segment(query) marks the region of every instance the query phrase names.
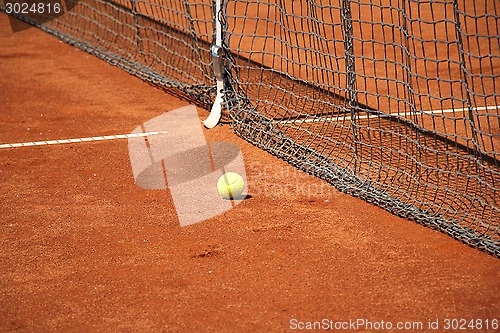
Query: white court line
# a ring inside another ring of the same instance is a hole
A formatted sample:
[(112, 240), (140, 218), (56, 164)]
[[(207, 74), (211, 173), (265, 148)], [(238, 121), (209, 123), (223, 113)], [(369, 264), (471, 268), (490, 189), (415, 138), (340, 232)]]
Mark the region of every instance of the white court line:
[(104, 141), (124, 139), (145, 137), (159, 135), (167, 133), (163, 131), (161, 132), (148, 132), (125, 134), (110, 135), (104, 136), (99, 136), (79, 138), (61, 139), (57, 140), (37, 141), (30, 142), (14, 143), (0, 144), (0, 149), (27, 147), (39, 146), (54, 145), (89, 142)]
[[(346, 120), (350, 120), (352, 116), (345, 116), (343, 117), (339, 116), (337, 117), (315, 118), (290, 120), (276, 121), (274, 123), (307, 123), (314, 122), (331, 121)], [(450, 109), (427, 111), (420, 111), (412, 114), (422, 114), (432, 115), (444, 113), (460, 112), (470, 110), (467, 108), (460, 108), (458, 109)], [(400, 113), (392, 113), (388, 114), (381, 112), (377, 113), (379, 114), (359, 116), (355, 119), (363, 119), (383, 117), (400, 116), (407, 115)], [(483, 107), (472, 108), (473, 110), (478, 111), (492, 110), (496, 109), (500, 109), (500, 106), (487, 106)]]
[[(99, 136), (79, 138), (61, 139), (55, 140), (39, 141), (16, 143), (12, 143), (0, 144), (0, 149), (4, 149), (26, 147), (40, 146), (90, 142), (115, 140), (153, 136), (168, 133), (164, 131), (160, 132), (156, 132), (148, 132)], [(351, 116), (339, 117), (315, 118), (280, 121), (276, 121), (275, 123), (305, 123), (327, 121), (350, 120)], [(421, 111), (420, 113), (431, 115), (443, 113), (450, 113), (455, 112), (468, 111), (468, 108), (461, 108), (459, 109), (451, 109), (428, 111)], [(401, 113), (392, 113), (390, 114), (380, 113), (375, 115), (366, 115), (357, 117), (357, 119), (361, 119), (374, 118), (388, 116), (401, 116)], [(476, 111), (480, 111), (500, 109), (500, 106), (486, 106), (484, 107), (479, 107), (473, 109)]]

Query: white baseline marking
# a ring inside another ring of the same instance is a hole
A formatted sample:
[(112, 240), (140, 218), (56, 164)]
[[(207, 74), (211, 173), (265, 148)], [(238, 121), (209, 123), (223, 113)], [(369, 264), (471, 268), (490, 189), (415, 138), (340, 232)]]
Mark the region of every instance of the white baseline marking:
[(0, 144), (0, 149), (27, 147), (39, 146), (54, 145), (66, 144), (73, 143), (80, 143), (89, 142), (104, 141), (124, 139), (145, 137), (159, 135), (167, 133), (164, 131), (162, 132), (146, 132), (140, 133), (122, 134), (102, 136), (87, 137), (81, 138), (75, 138), (54, 140), (40, 141), (18, 143), (14, 143)]
[[(352, 116), (345, 116), (343, 117), (339, 116), (337, 117), (315, 118), (303, 119), (291, 120), (275, 121), (275, 123), (305, 123), (316, 122), (329, 121), (350, 120)], [(416, 112), (413, 114), (422, 114), (432, 115), (444, 113), (460, 112), (470, 110), (467, 108), (460, 108), (456, 109), (450, 109), (427, 111), (422, 111)], [(381, 112), (373, 115), (365, 115), (356, 117), (356, 119), (363, 119), (383, 117), (396, 116), (403, 116), (407, 114), (403, 113), (391, 113), (389, 114)], [(487, 106), (483, 107), (472, 108), (475, 111), (482, 111), (500, 109), (500, 106)]]

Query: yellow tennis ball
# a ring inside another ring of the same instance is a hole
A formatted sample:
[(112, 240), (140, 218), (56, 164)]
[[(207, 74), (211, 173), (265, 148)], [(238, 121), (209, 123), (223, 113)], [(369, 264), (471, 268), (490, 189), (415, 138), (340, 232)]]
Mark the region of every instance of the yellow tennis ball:
[(232, 172), (227, 172), (221, 176), (218, 180), (217, 184), (217, 188), (219, 195), (225, 199), (233, 199), (239, 197), (242, 193), (244, 189), (245, 184), (243, 179), (238, 173)]

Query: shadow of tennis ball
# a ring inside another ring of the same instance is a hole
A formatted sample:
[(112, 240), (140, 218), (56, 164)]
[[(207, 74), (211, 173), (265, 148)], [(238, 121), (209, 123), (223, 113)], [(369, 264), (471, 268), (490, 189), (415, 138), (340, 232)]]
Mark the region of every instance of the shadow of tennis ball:
[(14, 33), (28, 29), (34, 26), (39, 26), (47, 23), (65, 14), (76, 6), (79, 0), (5, 0), (3, 8), (8, 15), (11, 28)]
[[(158, 162), (148, 167), (137, 176), (136, 183), (139, 186), (146, 189), (166, 189), (168, 182), (168, 186), (173, 186), (188, 182), (202, 177), (211, 173), (215, 170), (221, 169), (237, 158), (240, 153), (240, 148), (235, 144), (224, 142), (212, 142), (209, 147), (205, 145), (181, 152), (164, 158), (166, 161), (168, 158), (168, 170), (169, 178), (167, 183), (162, 163)], [(211, 165), (206, 163), (206, 158), (208, 153), (210, 153), (213, 170)]]

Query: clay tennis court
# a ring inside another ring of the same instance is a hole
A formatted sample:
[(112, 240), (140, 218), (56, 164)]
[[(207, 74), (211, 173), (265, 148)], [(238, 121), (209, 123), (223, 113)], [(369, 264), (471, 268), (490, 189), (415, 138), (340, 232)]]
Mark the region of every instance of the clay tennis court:
[[(204, 132), (209, 141), (235, 142), (243, 151), (251, 197), (224, 214), (188, 227), (180, 228), (168, 191), (142, 189), (135, 185), (131, 169), (127, 141), (123, 139), (0, 149), (1, 242), (0, 277), (0, 331), (25, 332), (291, 332), (291, 322), (338, 321), (365, 319), (375, 322), (423, 322), (425, 332), (429, 321), (466, 318), (492, 321), (500, 318), (500, 261), (493, 256), (463, 244), (442, 233), (398, 217), (361, 200), (338, 192), (330, 185), (297, 169), (240, 139), (226, 124)], [(149, 119), (189, 104), (34, 28), (12, 34), (7, 15), (0, 14), (0, 97), (1, 119), (0, 144), (126, 134)], [(203, 120), (209, 112), (199, 108)]]

